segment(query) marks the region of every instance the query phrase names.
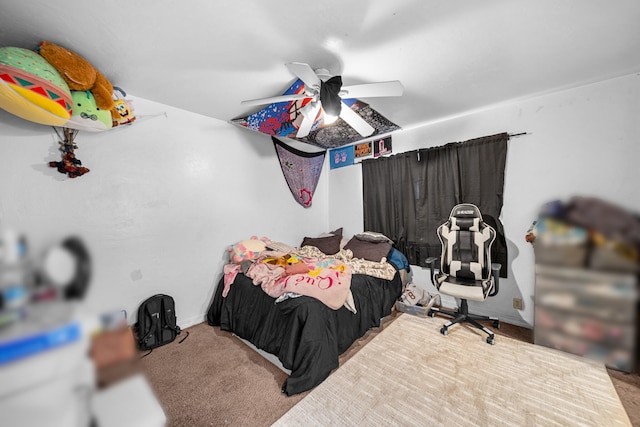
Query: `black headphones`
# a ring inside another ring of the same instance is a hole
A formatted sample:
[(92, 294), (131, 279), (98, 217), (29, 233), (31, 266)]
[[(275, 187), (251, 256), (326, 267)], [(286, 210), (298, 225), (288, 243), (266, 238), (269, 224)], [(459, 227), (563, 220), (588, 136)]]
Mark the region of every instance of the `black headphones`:
[(87, 291), (91, 276), (91, 260), (87, 249), (82, 240), (77, 237), (69, 237), (62, 242), (61, 246), (70, 252), (76, 261), (76, 267), (74, 277), (64, 288), (64, 296), (66, 300), (75, 299), (82, 299)]
[(56, 244), (48, 249), (43, 257), (42, 264), (36, 275), (37, 282), (43, 282), (55, 286), (58, 290), (58, 294), (66, 300), (77, 299), (83, 299), (89, 284), (91, 273), (91, 262), (88, 250), (80, 238), (73, 236), (65, 239), (61, 242)]

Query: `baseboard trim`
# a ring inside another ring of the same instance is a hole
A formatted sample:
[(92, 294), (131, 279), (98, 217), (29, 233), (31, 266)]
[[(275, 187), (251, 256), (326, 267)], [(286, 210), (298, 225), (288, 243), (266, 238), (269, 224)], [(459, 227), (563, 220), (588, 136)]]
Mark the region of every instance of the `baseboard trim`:
[(206, 314), (199, 314), (201, 315), (196, 315), (186, 319), (178, 320), (178, 325), (181, 329), (185, 329), (187, 328), (203, 322), (206, 321)]

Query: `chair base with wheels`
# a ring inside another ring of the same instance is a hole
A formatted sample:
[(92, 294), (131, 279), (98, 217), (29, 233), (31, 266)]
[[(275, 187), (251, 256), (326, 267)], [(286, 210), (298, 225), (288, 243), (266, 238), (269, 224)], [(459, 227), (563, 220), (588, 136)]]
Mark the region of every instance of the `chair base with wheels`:
[(453, 319), (445, 323), (439, 331), (444, 335), (448, 335), (448, 328), (455, 324), (463, 322), (467, 322), (479, 329), (485, 332), (488, 336), (485, 341), (491, 345), (495, 344), (495, 337), (493, 332), (478, 322), (478, 320), (493, 320), (493, 328), (500, 329), (500, 322), (497, 317), (485, 316), (468, 313), (468, 304), (466, 299), (462, 299), (460, 307), (457, 311), (443, 309), (436, 307), (432, 307), (429, 312), (430, 317), (435, 317), (436, 313), (441, 313), (452, 317)]

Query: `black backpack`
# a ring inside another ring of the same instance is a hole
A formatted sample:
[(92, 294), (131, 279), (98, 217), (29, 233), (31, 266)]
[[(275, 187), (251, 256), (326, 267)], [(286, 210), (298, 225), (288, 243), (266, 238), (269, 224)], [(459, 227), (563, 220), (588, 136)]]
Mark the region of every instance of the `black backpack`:
[[(181, 334), (181, 329), (177, 326), (174, 300), (171, 296), (162, 294), (157, 294), (142, 302), (138, 310), (137, 322), (134, 326), (136, 333), (138, 345), (141, 350), (152, 350), (152, 349), (174, 341), (177, 335)], [(188, 331), (187, 334), (180, 342), (184, 341), (188, 335)]]

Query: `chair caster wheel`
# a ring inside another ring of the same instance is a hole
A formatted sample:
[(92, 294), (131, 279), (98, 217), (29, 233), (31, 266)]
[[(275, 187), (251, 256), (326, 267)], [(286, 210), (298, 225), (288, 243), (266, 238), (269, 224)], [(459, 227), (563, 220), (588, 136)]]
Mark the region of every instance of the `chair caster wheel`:
[(448, 334), (448, 329), (446, 327), (442, 327), (440, 331), (442, 335), (447, 336)]
[(428, 315), (432, 318), (436, 317), (435, 316), (435, 311), (430, 310), (428, 313)]
[(497, 329), (500, 329), (500, 321), (498, 320), (494, 320), (493, 323), (493, 327)]
[(495, 343), (494, 336), (489, 336), (488, 338), (487, 336), (486, 342), (491, 345), (494, 345)]

